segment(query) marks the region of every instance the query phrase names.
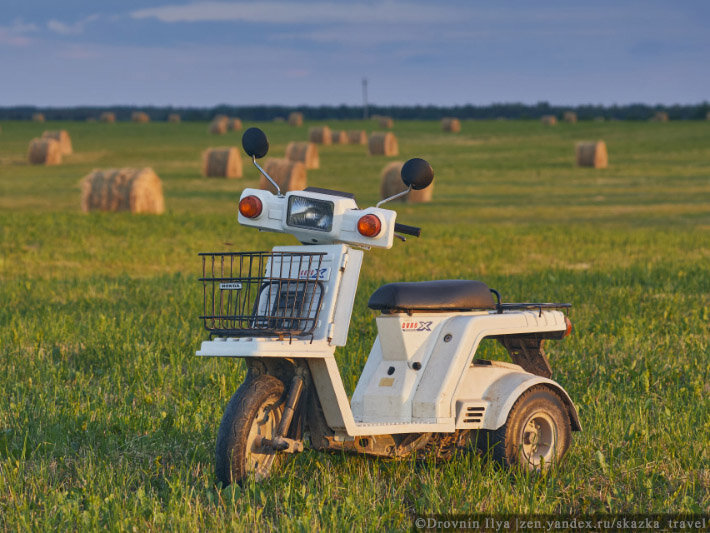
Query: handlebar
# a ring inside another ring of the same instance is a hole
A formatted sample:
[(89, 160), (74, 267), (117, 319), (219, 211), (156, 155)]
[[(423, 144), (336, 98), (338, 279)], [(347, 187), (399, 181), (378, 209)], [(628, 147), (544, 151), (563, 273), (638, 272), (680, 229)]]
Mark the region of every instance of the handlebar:
[(416, 237), (420, 237), (421, 232), (421, 228), (398, 223), (395, 223), (394, 231), (397, 233), (400, 233)]

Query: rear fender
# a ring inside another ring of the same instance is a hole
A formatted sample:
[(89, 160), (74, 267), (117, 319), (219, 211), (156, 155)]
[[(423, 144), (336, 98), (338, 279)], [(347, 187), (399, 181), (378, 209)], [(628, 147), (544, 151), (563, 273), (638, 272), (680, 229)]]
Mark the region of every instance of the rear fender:
[[(576, 408), (568, 394), (559, 384), (552, 380), (523, 371), (519, 366), (506, 363), (482, 361), (485, 365), (475, 364), (469, 367), (454, 396), (457, 429), (478, 429), (495, 430), (504, 425), (515, 402), (529, 389), (538, 385), (546, 386), (558, 394), (566, 406), (573, 431), (581, 431), (581, 426)], [(478, 420), (466, 413), (482, 412), (483, 416)]]

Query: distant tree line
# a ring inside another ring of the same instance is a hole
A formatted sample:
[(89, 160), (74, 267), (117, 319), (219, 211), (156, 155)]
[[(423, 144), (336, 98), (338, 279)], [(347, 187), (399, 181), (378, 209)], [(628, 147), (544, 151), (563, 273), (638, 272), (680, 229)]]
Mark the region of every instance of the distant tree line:
[[(369, 106), (369, 115), (384, 115), (403, 120), (437, 120), (449, 116), (461, 119), (538, 119), (544, 115), (556, 115), (560, 118), (565, 111), (575, 111), (579, 120), (607, 119), (628, 120), (648, 120), (660, 111), (666, 112), (670, 120), (706, 120), (710, 111), (710, 104), (706, 101), (695, 105), (674, 105), (670, 106), (637, 104), (607, 106), (597, 105), (560, 106), (542, 102), (533, 105), (518, 103), (503, 103), (478, 106), (474, 105), (446, 106)], [(102, 112), (114, 112), (118, 121), (129, 121), (134, 110), (146, 112), (153, 121), (165, 121), (170, 113), (178, 113), (183, 121), (207, 121), (220, 114), (237, 117), (250, 121), (270, 121), (280, 117), (285, 118), (293, 111), (302, 112), (305, 118), (311, 120), (346, 119), (363, 119), (363, 106), (288, 106), (266, 105), (244, 106), (219, 105), (211, 108), (148, 106), (111, 106), (45, 107), (23, 106), (0, 107), (0, 120), (30, 120), (35, 113), (42, 113), (47, 120), (69, 120), (84, 121), (99, 117)]]

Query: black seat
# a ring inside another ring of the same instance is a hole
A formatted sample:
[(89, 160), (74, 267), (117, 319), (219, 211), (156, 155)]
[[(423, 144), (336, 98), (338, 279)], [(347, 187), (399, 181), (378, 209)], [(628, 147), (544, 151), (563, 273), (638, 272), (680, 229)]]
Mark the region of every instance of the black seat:
[(436, 281), (390, 283), (379, 288), (370, 297), (367, 307), (387, 313), (401, 312), (448, 311), (484, 310), (497, 308), (492, 295), (487, 285), (479, 281), (469, 280), (434, 280)]

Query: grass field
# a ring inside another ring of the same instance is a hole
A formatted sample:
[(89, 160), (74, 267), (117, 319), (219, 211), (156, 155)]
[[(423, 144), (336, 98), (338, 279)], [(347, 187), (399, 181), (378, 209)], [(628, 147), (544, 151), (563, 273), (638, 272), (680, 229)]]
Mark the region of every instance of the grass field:
[[(214, 528), (300, 530), (385, 530), (410, 528), (414, 513), (710, 512), (710, 122), (644, 123), (622, 122), (563, 124), (548, 129), (536, 122), (464, 122), (460, 135), (443, 134), (437, 122), (396, 122), (402, 160), (416, 156), (428, 159), (436, 172), (434, 203), (397, 206), (398, 221), (423, 227), (423, 236), (366, 256), (347, 347), (337, 352), (346, 389), (351, 394), (375, 336), (374, 314), (365, 307), (370, 293), (383, 282), (443, 278), (476, 278), (499, 290), (506, 301), (571, 301), (574, 333), (564, 341), (547, 345), (555, 376), (576, 402), (584, 431), (576, 434), (564, 464), (543, 476), (504, 471), (473, 452), (446, 463), (377, 460), (359, 456), (303, 452), (264, 484), (218, 490), (214, 484), (213, 461), (215, 437), (224, 406), (244, 375), (243, 362), (193, 356), (205, 334), (200, 322), (199, 251), (258, 251), (293, 239), (244, 229), (236, 224), (235, 207), (241, 188), (258, 184), (257, 172), (245, 162), (244, 180), (201, 179), (200, 152), (209, 145), (240, 145), (238, 132), (217, 138), (208, 135), (206, 123), (130, 124), (3, 122), (0, 141), (0, 530), (188, 530)], [(167, 210), (163, 216), (80, 213), (78, 183), (92, 168), (151, 165), (163, 181)], [(367, 156), (364, 146), (333, 146), (320, 148), (321, 170), (309, 171), (309, 185), (354, 191), (361, 207), (378, 201), (380, 170), (389, 159)], [(27, 143), (45, 129), (68, 129), (76, 151), (60, 166), (43, 168), (26, 164)], [(611, 163), (605, 171), (574, 167), (574, 141), (605, 139)], [(307, 128), (262, 124), (271, 141), (271, 155), (282, 156), (288, 140), (305, 140)], [(371, 127), (369, 122), (332, 122), (339, 129)], [(487, 356), (500, 358), (501, 352), (489, 346)]]

